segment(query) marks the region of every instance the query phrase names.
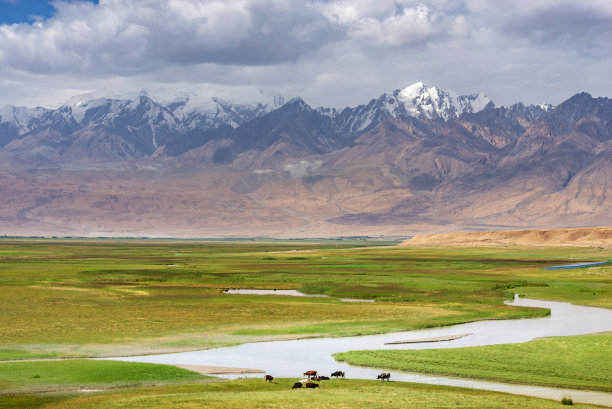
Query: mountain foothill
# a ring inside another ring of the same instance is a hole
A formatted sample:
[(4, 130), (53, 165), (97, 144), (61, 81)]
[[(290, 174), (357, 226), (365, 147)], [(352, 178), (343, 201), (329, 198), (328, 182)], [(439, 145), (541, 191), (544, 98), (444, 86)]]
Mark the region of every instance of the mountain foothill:
[(499, 108), (483, 94), (462, 96), (419, 83), (373, 98), (369, 103), (344, 109), (312, 107), (299, 98), (242, 105), (215, 99), (213, 109), (191, 108), (187, 99), (162, 104), (143, 93), (124, 98), (77, 98), (56, 109), (6, 106), (0, 109), (0, 235), (219, 237), (256, 236), (283, 237), (400, 236), (429, 232), (475, 231), (612, 225), (612, 100), (581, 92), (556, 106), (516, 104)]

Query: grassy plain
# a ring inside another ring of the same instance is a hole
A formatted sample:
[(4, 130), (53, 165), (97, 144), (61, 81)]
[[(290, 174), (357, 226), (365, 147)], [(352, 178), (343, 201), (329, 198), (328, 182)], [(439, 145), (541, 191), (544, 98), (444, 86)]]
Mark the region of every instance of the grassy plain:
[[(334, 380), (327, 382), (318, 390), (290, 389), (295, 379), (277, 379), (273, 384), (260, 379), (242, 379), (233, 381), (141, 388), (80, 395), (72, 394), (0, 397), (0, 408), (6, 409), (10, 408), (81, 409), (141, 409), (174, 408), (179, 409), (206, 408), (233, 409), (268, 408), (298, 409), (314, 407), (324, 409), (373, 408), (404, 409), (417, 408), (421, 409), (438, 408), (519, 408), (549, 409), (562, 407), (560, 402), (484, 391), (478, 391), (430, 385), (421, 385), (398, 382), (385, 382), (362, 380)], [(576, 405), (576, 407), (595, 408), (589, 405)], [(27, 398), (27, 406), (22, 406)]]
[[(302, 337), (354, 335), (438, 326), (477, 320), (538, 316), (547, 313), (542, 310), (506, 306), (502, 303), (516, 291), (533, 297), (558, 299), (588, 305), (612, 307), (612, 266), (575, 270), (544, 271), (545, 266), (584, 261), (597, 261), (611, 258), (609, 250), (594, 248), (533, 248), (431, 249), (381, 246), (389, 243), (354, 241), (219, 242), (132, 240), (0, 240), (0, 359), (69, 356), (97, 356), (197, 349), (255, 341)], [(377, 303), (352, 303), (333, 298), (314, 298), (222, 294), (225, 288), (297, 289), (309, 293), (321, 293), (334, 297), (375, 299)]]
[(172, 366), (151, 364), (75, 359), (71, 360), (5, 362), (0, 364), (0, 389), (4, 395), (9, 394), (18, 394), (53, 391), (53, 392), (83, 389), (111, 389), (172, 383), (181, 383), (212, 380), (217, 378), (201, 375), (197, 373)]
[[(430, 327), (477, 320), (541, 316), (548, 311), (502, 305), (515, 292), (536, 298), (554, 299), (612, 308), (612, 266), (573, 270), (544, 271), (544, 266), (612, 258), (609, 250), (594, 248), (529, 248), (435, 249), (391, 247), (379, 242), (350, 241), (222, 242), (134, 240), (0, 240), (0, 360), (117, 355), (199, 349), (254, 341), (302, 337), (355, 335)], [(282, 379), (271, 385), (261, 379), (208, 383), (203, 376), (164, 366), (75, 360), (50, 362), (0, 362), (0, 408), (191, 408), (195, 407), (252, 408), (352, 407), (423, 408), (464, 407), (558, 407), (560, 403), (511, 395), (420, 385), (351, 380), (330, 381), (321, 391), (289, 390), (293, 380)], [(226, 288), (294, 289), (313, 294), (327, 294), (330, 298), (240, 295), (223, 294)], [(333, 297), (375, 299), (376, 303), (349, 303)], [(110, 391), (83, 395), (74, 390), (88, 387)], [(530, 360), (528, 351), (501, 351), (502, 355), (516, 354)], [(582, 369), (567, 369), (581, 377)], [(558, 345), (544, 345), (552, 352)], [(587, 387), (599, 388), (592, 381)]]
[(508, 344), (463, 348), (428, 350), (352, 351), (333, 355), (337, 359), (352, 364), (405, 371), (507, 382), (612, 392), (612, 333), (605, 334), (543, 338), (520, 344)]

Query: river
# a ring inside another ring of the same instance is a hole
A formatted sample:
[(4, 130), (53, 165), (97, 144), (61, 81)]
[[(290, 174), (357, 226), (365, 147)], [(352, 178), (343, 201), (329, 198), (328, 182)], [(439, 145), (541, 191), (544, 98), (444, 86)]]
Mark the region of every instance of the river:
[[(612, 330), (612, 310), (572, 305), (568, 303), (516, 298), (507, 304), (519, 306), (549, 308), (552, 314), (548, 317), (533, 319), (499, 320), (482, 321), (432, 329), (353, 337), (331, 338), (315, 338), (298, 340), (251, 343), (230, 347), (180, 353), (112, 358), (117, 360), (178, 365), (196, 365), (253, 368), (261, 369), (276, 377), (301, 378), (303, 372), (314, 369), (325, 375), (338, 370), (345, 371), (347, 378), (374, 379), (383, 370), (358, 367), (335, 361), (331, 355), (338, 352), (366, 349), (423, 349), (450, 348), (526, 342), (539, 337), (578, 335)], [(570, 397), (576, 402), (612, 406), (612, 394), (606, 393), (498, 383), (395, 372), (391, 372), (391, 380), (476, 388), (560, 400), (564, 396)], [(426, 338), (445, 337), (464, 334), (470, 334), (451, 341), (386, 345), (385, 343)], [(222, 375), (228, 378), (244, 377), (245, 375)]]

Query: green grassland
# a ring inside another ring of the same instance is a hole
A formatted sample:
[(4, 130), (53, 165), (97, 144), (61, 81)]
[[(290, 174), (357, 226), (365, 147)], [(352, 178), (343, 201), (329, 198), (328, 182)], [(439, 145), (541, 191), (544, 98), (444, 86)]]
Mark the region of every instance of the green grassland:
[(352, 351), (333, 355), (337, 359), (352, 364), (405, 371), (507, 382), (612, 392), (612, 334), (606, 334), (543, 338), (520, 344), (509, 344), (462, 348), (422, 350)]
[[(17, 360), (93, 356), (109, 356), (200, 349), (262, 340), (366, 334), (431, 327), (485, 319), (527, 318), (545, 315), (549, 311), (503, 305), (514, 294), (612, 308), (612, 266), (605, 266), (574, 270), (545, 271), (546, 266), (612, 258), (610, 250), (598, 248), (527, 248), (437, 249), (393, 247), (391, 243), (358, 241), (209, 241), (0, 239), (0, 361), (0, 404), (0, 408), (250, 408), (356, 407), (371, 408), (519, 407), (532, 408), (559, 407), (558, 402), (495, 393), (434, 386), (352, 380), (332, 380), (320, 390), (290, 390), (293, 380), (280, 379), (271, 384), (258, 379), (210, 383), (210, 378), (168, 366), (101, 361), (71, 360), (12, 362)], [(539, 340), (497, 352), (491, 346), (491, 362), (515, 356), (520, 373), (509, 363), (501, 368), (506, 381), (548, 383), (559, 363), (538, 356), (538, 352), (558, 358), (560, 347), (569, 360), (560, 379), (573, 387), (606, 390), (600, 383), (609, 381), (609, 370), (599, 367), (610, 360), (601, 355), (610, 350), (610, 334), (603, 336)], [(312, 294), (327, 294), (329, 298), (223, 294), (229, 288), (295, 289)], [(541, 379), (524, 367), (531, 361), (550, 369)], [(460, 376), (490, 377), (484, 365), (470, 364), (473, 373)], [(342, 302), (338, 297), (377, 300), (373, 303)], [(92, 393), (75, 392), (81, 388), (106, 390)], [(583, 360), (591, 366), (571, 365), (575, 360)], [(463, 352), (455, 359), (471, 361)], [(588, 370), (601, 380), (589, 378)]]
[(197, 373), (172, 366), (151, 364), (76, 359), (72, 360), (36, 361), (7, 362), (0, 363), (0, 388), (2, 395), (11, 394), (19, 394), (51, 391), (55, 392), (60, 391), (84, 389), (110, 389), (173, 383), (182, 383), (200, 381), (208, 381), (216, 378), (201, 375)]
[[(515, 292), (534, 297), (571, 301), (579, 304), (612, 307), (612, 267), (606, 266), (575, 270), (544, 271), (545, 266), (584, 261), (597, 261), (612, 258), (609, 250), (598, 248), (533, 248), (433, 249), (392, 247), (389, 243), (358, 241), (249, 241), (229, 242), (130, 240), (0, 240), (0, 360), (68, 356), (102, 356), (200, 349), (255, 341), (304, 337), (356, 335), (422, 328), (478, 320), (542, 316), (546, 310), (506, 306), (502, 303)], [(314, 298), (279, 296), (233, 295), (221, 293), (228, 288), (296, 289), (309, 293), (323, 293), (333, 298)], [(375, 299), (376, 303), (349, 303), (332, 297)]]
[[(269, 408), (298, 409), (310, 407), (335, 409), (362, 408), (416, 409), (443, 408), (508, 408), (512, 407), (545, 409), (562, 407), (560, 402), (484, 391), (478, 391), (430, 385), (421, 385), (398, 382), (385, 382), (361, 380), (334, 380), (322, 383), (322, 387), (316, 390), (290, 389), (295, 379), (276, 379), (274, 383), (266, 382), (262, 379), (242, 379), (233, 381), (136, 388), (89, 394), (52, 394), (0, 396), (0, 408), (7, 409), (39, 408), (52, 409), (139, 409), (174, 408), (178, 409), (207, 408), (232, 409)], [(578, 407), (595, 408), (589, 405), (576, 405)]]

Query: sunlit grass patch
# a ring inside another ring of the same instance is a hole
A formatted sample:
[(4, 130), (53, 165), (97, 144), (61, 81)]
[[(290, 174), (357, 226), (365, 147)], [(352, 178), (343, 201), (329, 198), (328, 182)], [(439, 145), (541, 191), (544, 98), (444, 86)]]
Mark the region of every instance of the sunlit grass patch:
[(114, 361), (72, 360), (55, 360), (51, 361), (29, 361), (0, 363), (0, 390), (2, 394), (19, 392), (54, 391), (76, 390), (85, 388), (106, 389), (168, 383), (178, 383), (203, 381), (211, 378), (206, 376), (172, 366), (165, 365), (134, 363)]
[[(54, 353), (108, 354), (113, 347), (122, 352), (197, 349), (243, 342), (306, 336), (333, 336), (404, 330), (478, 320), (542, 316), (543, 311), (502, 305), (517, 292), (529, 297), (565, 300), (588, 305), (612, 306), (612, 278), (603, 273), (560, 276), (558, 272), (543, 270), (546, 265), (611, 258), (610, 252), (594, 249), (538, 248), (437, 249), (376, 246), (381, 243), (357, 241), (315, 241), (223, 242), (134, 240), (4, 240), (0, 241), (0, 336), (0, 346), (18, 345), (27, 353), (27, 345), (47, 343)], [(336, 297), (376, 300), (376, 303), (344, 303), (336, 299), (310, 299), (294, 297), (231, 295), (221, 293), (227, 288), (295, 289), (311, 294), (324, 294)]]
[(612, 391), (612, 334), (543, 338), (520, 344), (509, 344), (462, 348), (422, 350), (356, 351), (335, 354), (335, 358), (352, 364), (406, 371), (509, 382), (593, 390)]
[[(326, 382), (322, 388), (316, 390), (290, 389), (295, 379), (275, 379), (275, 383), (265, 382), (261, 379), (243, 379), (232, 381), (193, 385), (166, 386), (90, 395), (68, 398), (62, 401), (48, 404), (44, 409), (87, 409), (91, 408), (102, 409), (156, 409), (167, 408), (190, 409), (194, 408), (243, 409), (259, 408), (278, 409), (293, 408), (298, 409), (314, 407), (325, 409), (381, 408), (396, 409), (420, 409), (457, 407), (502, 409), (513, 407), (540, 409), (559, 408), (560, 402), (554, 401), (492, 392), (443, 387), (432, 385), (420, 385), (397, 382), (384, 382), (357, 380), (334, 380)], [(594, 406), (580, 405), (585, 408)]]

